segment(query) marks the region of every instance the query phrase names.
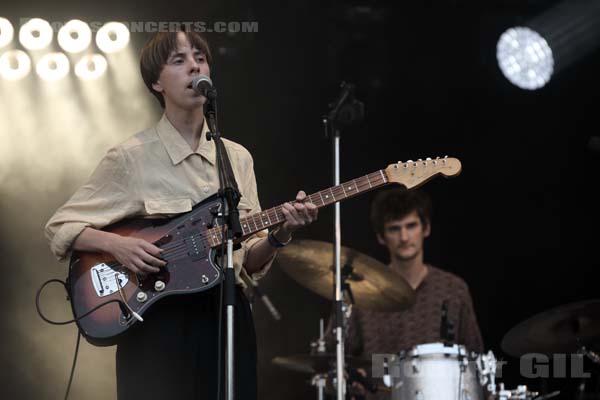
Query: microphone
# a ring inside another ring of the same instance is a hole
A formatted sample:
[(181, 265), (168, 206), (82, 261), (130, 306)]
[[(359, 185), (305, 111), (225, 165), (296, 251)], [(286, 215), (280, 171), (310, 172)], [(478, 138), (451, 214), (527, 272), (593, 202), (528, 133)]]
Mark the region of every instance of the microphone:
[(213, 86), (212, 80), (208, 76), (204, 75), (200, 75), (193, 79), (191, 85), (193, 90), (210, 100), (214, 100), (216, 97), (216, 91)]
[(327, 117), (331, 120), (335, 119), (341, 106), (343, 105), (348, 98), (353, 92), (356, 87), (352, 84), (347, 83), (343, 81), (341, 85), (341, 90), (339, 95), (337, 99), (330, 105), (331, 109)]
[(277, 321), (281, 320), (281, 315), (272, 303), (267, 295), (263, 293), (256, 281), (250, 278), (246, 279), (244, 276), (244, 280), (252, 286), (254, 292), (262, 301), (273, 317)]

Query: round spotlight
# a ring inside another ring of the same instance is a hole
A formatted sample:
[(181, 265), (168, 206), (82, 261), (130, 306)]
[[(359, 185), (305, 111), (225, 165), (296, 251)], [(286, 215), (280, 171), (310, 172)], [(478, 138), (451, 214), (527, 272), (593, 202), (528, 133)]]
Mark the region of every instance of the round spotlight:
[(41, 78), (47, 81), (56, 81), (62, 79), (69, 73), (70, 65), (68, 58), (64, 53), (50, 53), (43, 56), (36, 64), (36, 72)]
[(45, 48), (52, 42), (53, 32), (51, 25), (45, 20), (38, 18), (33, 18), (21, 26), (19, 33), (19, 40), (24, 47), (29, 50), (39, 50)]
[(99, 49), (106, 53), (111, 53), (116, 52), (124, 48), (129, 43), (130, 33), (128, 29), (124, 24), (117, 22), (108, 22), (100, 28), (96, 34), (96, 43)]
[(5, 18), (0, 17), (0, 48), (4, 47), (9, 44), (12, 40), (14, 35), (14, 29), (10, 21)]
[(98, 79), (106, 71), (107, 67), (107, 62), (106, 58), (101, 55), (97, 54), (84, 56), (75, 66), (75, 74), (80, 78), (84, 80), (91, 80)]
[(532, 90), (538, 89), (544, 86), (550, 79), (554, 70), (554, 59), (552, 51), (545, 39), (538, 33), (526, 27), (517, 27), (509, 29), (501, 35), (497, 45), (497, 58), (501, 71), (508, 80), (515, 85), (523, 89)]
[(31, 71), (31, 59), (23, 50), (10, 50), (0, 56), (0, 76), (7, 80), (18, 80), (23, 78)]
[(70, 53), (78, 53), (86, 49), (91, 42), (92, 35), (91, 30), (88, 24), (79, 20), (71, 20), (62, 27), (60, 29), (57, 36), (60, 47), (64, 50)]

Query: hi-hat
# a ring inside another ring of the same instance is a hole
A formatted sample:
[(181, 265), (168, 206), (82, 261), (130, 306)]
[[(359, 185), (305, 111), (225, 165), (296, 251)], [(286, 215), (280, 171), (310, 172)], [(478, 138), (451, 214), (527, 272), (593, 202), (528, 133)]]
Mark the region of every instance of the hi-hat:
[(531, 353), (551, 354), (556, 353), (574, 353), (583, 346), (587, 346), (600, 343), (600, 300), (596, 299), (561, 306), (536, 315), (520, 323), (511, 329), (502, 339), (501, 346), (504, 352), (515, 357), (519, 357), (524, 354)]
[[(378, 261), (355, 250), (342, 246), (341, 253), (341, 267), (350, 274), (346, 280), (350, 287), (357, 306), (362, 308), (380, 311), (398, 311), (406, 308), (413, 304), (415, 296), (414, 291), (402, 277)], [(277, 257), (277, 261), (283, 271), (303, 286), (323, 297), (334, 300), (334, 281), (333, 252), (332, 243), (310, 240), (296, 240), (281, 250)], [(351, 301), (346, 296), (346, 302)]]

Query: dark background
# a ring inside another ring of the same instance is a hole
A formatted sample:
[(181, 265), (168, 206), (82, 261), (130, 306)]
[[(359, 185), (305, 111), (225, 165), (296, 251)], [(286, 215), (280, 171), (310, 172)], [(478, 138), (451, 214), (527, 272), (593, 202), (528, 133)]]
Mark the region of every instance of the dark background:
[[(469, 284), (486, 349), (509, 361), (503, 381), (511, 388), (519, 384), (538, 386), (541, 382), (518, 377), (518, 363), (499, 349), (502, 336), (518, 322), (555, 306), (596, 297), (597, 235), (598, 214), (595, 188), (600, 172), (599, 156), (588, 148), (589, 137), (596, 134), (599, 56), (595, 53), (565, 70), (540, 91), (530, 92), (513, 87), (501, 74), (495, 58), (496, 41), (506, 28), (522, 23), (556, 1), (449, 1), (404, 2), (373, 1), (323, 2), (208, 2), (195, 4), (179, 1), (140, 6), (108, 1), (84, 6), (74, 2), (13, 4), (3, 7), (4, 16), (14, 21), (23, 16), (44, 16), (48, 19), (183, 21), (259, 21), (259, 33), (206, 35), (215, 54), (212, 75), (220, 93), (220, 127), (225, 136), (246, 146), (253, 153), (262, 206), (270, 207), (292, 198), (299, 188), (311, 193), (331, 185), (331, 144), (324, 136), (321, 119), (344, 79), (357, 85), (357, 97), (365, 103), (366, 121), (342, 131), (341, 160), (342, 180), (355, 178), (401, 160), (449, 155), (462, 160), (463, 174), (452, 180), (437, 178), (424, 186), (434, 203), (433, 232), (426, 245), (426, 261), (462, 276)], [(305, 399), (317, 394), (305, 381), (308, 377), (276, 368), (269, 363), (273, 357), (309, 352), (309, 343), (318, 336), (319, 318), (328, 318), (329, 304), (285, 276), (276, 265), (260, 285), (284, 316), (282, 322), (274, 322), (261, 303), (254, 304), (259, 349), (260, 399)], [(13, 333), (8, 310), (2, 310), (2, 330), (6, 335), (2, 364), (20, 368), (3, 368), (3, 389), (14, 398), (39, 398), (32, 383), (45, 380), (5, 347), (23, 347), (22, 357), (29, 358), (25, 343)], [(377, 245), (368, 221), (368, 209), (372, 193), (342, 203), (342, 243), (387, 263), (385, 250)], [(294, 236), (327, 241), (332, 241), (333, 209), (321, 210), (318, 222)], [(17, 269), (20, 247), (0, 240), (7, 271)], [(16, 199), (0, 201), (5, 220), (18, 220)], [(27, 279), (27, 302), (44, 279)], [(139, 49), (149, 35), (134, 34), (131, 43)], [(24, 301), (21, 293), (6, 299), (6, 305)], [(8, 275), (9, 286), (20, 282), (19, 273)], [(550, 383), (558, 387), (573, 383), (569, 379)], [(40, 216), (40, 228), (53, 210)], [(50, 275), (62, 276), (61, 269), (52, 269)], [(50, 383), (61, 388), (67, 380)], [(72, 193), (63, 192), (63, 201)], [(64, 357), (71, 358), (70, 347)]]

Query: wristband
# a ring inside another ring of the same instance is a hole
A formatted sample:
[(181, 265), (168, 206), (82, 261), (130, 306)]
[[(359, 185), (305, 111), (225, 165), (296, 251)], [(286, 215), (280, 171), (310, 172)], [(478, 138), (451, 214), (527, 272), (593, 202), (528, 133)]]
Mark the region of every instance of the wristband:
[(282, 242), (277, 239), (274, 235), (274, 231), (270, 231), (268, 234), (268, 240), (270, 245), (276, 248), (280, 248), (285, 246), (290, 243), (291, 239), (292, 239), (290, 235), (290, 239), (285, 242)]

